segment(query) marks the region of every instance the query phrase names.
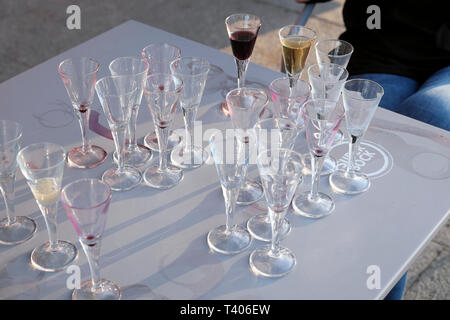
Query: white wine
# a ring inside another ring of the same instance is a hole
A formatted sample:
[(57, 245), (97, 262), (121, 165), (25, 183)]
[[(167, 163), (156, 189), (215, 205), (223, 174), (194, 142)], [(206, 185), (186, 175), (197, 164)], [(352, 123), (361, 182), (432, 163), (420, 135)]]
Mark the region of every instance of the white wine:
[(291, 75), (296, 75), (300, 74), (304, 67), (306, 62), (307, 57), (314, 40), (310, 38), (302, 36), (293, 35), (281, 40), (283, 57), (285, 65), (286, 71)]
[(45, 178), (37, 180), (35, 183), (30, 183), (30, 187), (35, 198), (38, 203), (43, 206), (47, 207), (57, 202), (59, 194), (59, 186), (55, 178)]

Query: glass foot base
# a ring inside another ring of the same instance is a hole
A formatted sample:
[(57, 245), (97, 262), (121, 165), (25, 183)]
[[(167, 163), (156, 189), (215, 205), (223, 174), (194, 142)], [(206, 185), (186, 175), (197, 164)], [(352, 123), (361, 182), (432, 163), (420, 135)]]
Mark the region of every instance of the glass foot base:
[[(144, 145), (150, 149), (154, 151), (159, 152), (158, 138), (155, 132), (151, 132), (144, 137)], [(172, 131), (170, 131), (169, 139), (167, 147), (167, 151), (170, 151), (181, 142), (181, 136), (180, 136), (176, 134)]]
[(31, 256), (31, 263), (34, 268), (42, 271), (49, 272), (53, 272), (61, 270), (70, 265), (75, 259), (77, 257), (78, 251), (74, 245), (68, 242), (64, 241), (58, 240), (57, 245), (54, 249), (50, 249), (50, 244), (51, 243), (47, 242), (33, 250)]
[(239, 191), (239, 193), (236, 204), (241, 205), (249, 205), (258, 201), (264, 196), (264, 193), (261, 184), (255, 181), (249, 180), (245, 180), (243, 185)]
[(85, 282), (81, 285), (80, 289), (75, 289), (72, 294), (72, 300), (117, 300), (121, 299), (121, 294), (120, 287), (112, 281), (104, 279), (101, 279), (96, 290), (93, 290), (92, 283), (90, 280)]
[(329, 182), (333, 190), (338, 193), (347, 194), (357, 194), (362, 193), (366, 191), (370, 188), (371, 183), (369, 178), (364, 174), (360, 172), (348, 172), (340, 170), (333, 173), (329, 178)]
[(90, 145), (85, 153), (80, 146), (73, 149), (68, 152), (67, 162), (69, 167), (78, 168), (94, 168), (100, 165), (105, 161), (107, 156), (107, 152), (102, 148), (94, 145)]
[(142, 177), (139, 171), (132, 167), (124, 167), (120, 173), (117, 168), (112, 168), (104, 172), (102, 176), (102, 181), (106, 183), (110, 186), (111, 190), (118, 191), (124, 191), (129, 190), (137, 186), (141, 183)]
[(0, 221), (0, 244), (7, 245), (13, 245), (22, 243), (30, 239), (34, 234), (36, 230), (36, 225), (33, 219), (23, 216), (17, 216), (14, 223), (8, 223), (8, 219), (6, 218)]
[(186, 169), (191, 169), (199, 167), (208, 159), (208, 153), (201, 147), (194, 146), (192, 149), (192, 153), (190, 152), (185, 153), (184, 145), (178, 145), (172, 150), (171, 155), (171, 161), (175, 166)]
[[(250, 234), (256, 239), (261, 241), (270, 242), (272, 239), (272, 226), (269, 217), (267, 213), (261, 213), (250, 218), (247, 223), (247, 228)], [(282, 222), (280, 227), (279, 234), (279, 239), (281, 240), (285, 238), (289, 233), (291, 229), (290, 222), (285, 218)]]
[(207, 238), (207, 242), (210, 248), (214, 251), (223, 254), (236, 254), (241, 252), (245, 250), (250, 246), (251, 242), (251, 236), (247, 230), (241, 226), (237, 225), (233, 226), (232, 230), (229, 234), (225, 232), (226, 226), (222, 225), (209, 231)]
[(167, 168), (164, 172), (159, 170), (159, 164), (155, 163), (148, 168), (144, 173), (144, 180), (147, 185), (154, 188), (161, 189), (168, 189), (176, 185), (183, 179), (184, 175), (182, 169), (169, 164), (168, 163)]
[(265, 277), (273, 278), (285, 276), (287, 274), (292, 271), (296, 264), (296, 260), (295, 256), (292, 251), (286, 248), (282, 247), (279, 248), (279, 251), (277, 255), (272, 254), (270, 245), (258, 249), (252, 252), (249, 259), (250, 268), (255, 275)]
[[(151, 150), (145, 147), (136, 146), (136, 148), (134, 149), (127, 149), (125, 150), (123, 155), (124, 159), (124, 163), (126, 166), (135, 167), (140, 167), (144, 166), (151, 160), (153, 155)], [(116, 150), (113, 154), (113, 159), (116, 164), (117, 164), (117, 154)]]
[(322, 193), (318, 193), (316, 199), (312, 200), (310, 196), (310, 192), (306, 192), (297, 196), (293, 199), (292, 205), (294, 209), (295, 213), (305, 217), (312, 218), (321, 218), (328, 215), (333, 211), (335, 206), (333, 201), (331, 197), (327, 195)]
[[(324, 161), (322, 169), (320, 173), (321, 176), (326, 175), (328, 175), (334, 172), (336, 168), (336, 161), (333, 157), (329, 156), (327, 156)], [(311, 175), (312, 174), (311, 163), (311, 156), (312, 155), (308, 154), (303, 157), (302, 158), (302, 162), (304, 166), (303, 171), (303, 173), (307, 175)]]

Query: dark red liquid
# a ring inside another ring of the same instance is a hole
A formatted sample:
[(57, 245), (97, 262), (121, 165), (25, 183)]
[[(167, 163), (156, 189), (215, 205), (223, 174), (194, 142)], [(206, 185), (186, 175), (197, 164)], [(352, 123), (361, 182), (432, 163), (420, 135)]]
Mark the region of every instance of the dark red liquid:
[(82, 104), (81, 103), (79, 111), (82, 113), (84, 113), (88, 110), (87, 109), (86, 105)]
[[(91, 235), (86, 238), (86, 239), (91, 241), (92, 240), (96, 239), (95, 238), (95, 237)], [(90, 246), (92, 247), (96, 245), (96, 243), (91, 243), (87, 245)]]
[(252, 32), (248, 31), (237, 31), (232, 33), (230, 39), (233, 55), (239, 60), (246, 60), (251, 56), (255, 43), (257, 37), (257, 33)]

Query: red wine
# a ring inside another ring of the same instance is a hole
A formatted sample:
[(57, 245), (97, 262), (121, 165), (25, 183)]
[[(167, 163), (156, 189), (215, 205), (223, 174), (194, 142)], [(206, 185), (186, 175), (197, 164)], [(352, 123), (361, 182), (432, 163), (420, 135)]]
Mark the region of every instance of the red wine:
[(230, 39), (233, 55), (239, 60), (246, 60), (251, 56), (255, 43), (257, 37), (257, 33), (252, 32), (248, 31), (237, 31), (232, 33)]
[(81, 104), (80, 107), (79, 112), (81, 113), (85, 113), (87, 110), (87, 106), (85, 104)]

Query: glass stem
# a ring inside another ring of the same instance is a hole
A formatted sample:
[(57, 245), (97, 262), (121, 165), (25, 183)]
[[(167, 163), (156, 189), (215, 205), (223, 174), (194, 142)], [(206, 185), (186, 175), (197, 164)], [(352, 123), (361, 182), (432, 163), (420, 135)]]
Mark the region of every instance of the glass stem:
[(270, 255), (274, 256), (278, 256), (279, 254), (279, 232), (281, 224), (284, 218), (287, 211), (288, 210), (279, 211), (275, 211), (269, 207), (268, 212), (269, 210), (269, 216), (271, 224), (272, 232)]
[(128, 128), (128, 150), (135, 150), (137, 149), (136, 138), (136, 127), (137, 119), (139, 108), (139, 106), (134, 106), (131, 111), (131, 116)]
[(6, 210), (7, 221), (8, 225), (12, 224), (16, 222), (15, 209), (15, 172), (11, 174), (0, 178), (0, 190), (3, 196), (5, 204)]
[(246, 73), (248, 65), (248, 60), (241, 60), (235, 59), (237, 67), (237, 76), (238, 74), (237, 80), (238, 84), (238, 88), (245, 87)]
[(159, 171), (165, 171), (167, 168), (167, 147), (169, 139), (169, 135), (170, 127), (167, 122), (166, 124), (165, 122), (163, 129), (161, 126), (155, 124), (158, 141), (159, 151), (160, 155), (159, 160)]
[(316, 198), (317, 200), (318, 192), (318, 184), (319, 186), (320, 173), (324, 164), (325, 156), (318, 156), (312, 153), (311, 154), (311, 169), (312, 173), (311, 180), (312, 187), (311, 185), (310, 199), (314, 201)]
[(57, 208), (58, 202), (55, 202), (55, 203), (47, 207), (45, 206), (41, 206), (41, 210), (47, 227), (49, 238), (50, 245), (50, 249), (53, 250), (57, 248), (57, 214)]
[(117, 130), (111, 130), (113, 137), (117, 154), (118, 171), (120, 174), (123, 170), (124, 164), (125, 138), (126, 140), (126, 130), (124, 129), (121, 129)]
[(87, 258), (91, 274), (92, 290), (93, 292), (99, 288), (100, 280), (100, 274), (99, 261), (101, 242), (100, 238), (92, 242), (88, 240), (81, 240), (80, 238), (80, 242), (85, 253)]
[(226, 213), (226, 227), (225, 232), (227, 235), (231, 234), (233, 227), (234, 216), (234, 212), (238, 194), (238, 190), (235, 188), (226, 188), (222, 186), (222, 189), (225, 201)]
[(88, 124), (90, 112), (90, 109), (84, 109), (83, 112), (79, 111), (77, 113), (81, 131), (82, 137), (82, 145), (81, 147), (83, 152), (87, 151), (89, 145), (89, 141), (87, 135)]
[(347, 170), (346, 172), (349, 173), (354, 171), (355, 156), (356, 156), (358, 152), (359, 140), (357, 136), (350, 135), (351, 139), (350, 143), (349, 141), (348, 161)]
[(192, 152), (194, 145), (194, 123), (196, 116), (198, 108), (196, 107), (192, 107), (190, 108), (182, 108), (183, 112), (184, 119), (186, 132), (186, 138), (184, 147), (185, 153), (186, 153), (190, 154), (190, 158), (191, 162), (189, 163), (193, 164), (193, 156)]

